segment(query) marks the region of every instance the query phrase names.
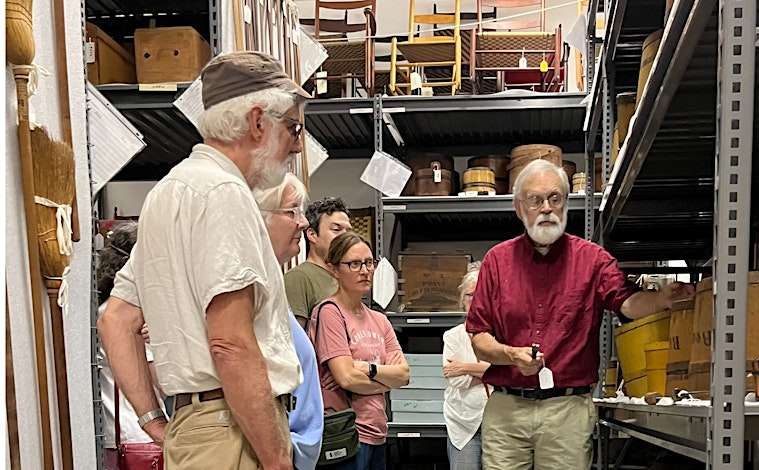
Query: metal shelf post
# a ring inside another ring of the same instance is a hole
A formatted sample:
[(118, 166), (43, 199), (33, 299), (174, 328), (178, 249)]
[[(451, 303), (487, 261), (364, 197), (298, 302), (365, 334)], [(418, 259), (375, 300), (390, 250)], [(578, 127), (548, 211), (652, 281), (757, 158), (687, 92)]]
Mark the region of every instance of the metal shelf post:
[[(383, 221), (384, 217), (383, 208), (382, 194), (378, 189), (375, 193), (375, 237), (376, 241), (375, 252), (376, 259), (380, 259), (384, 256), (383, 243), (383, 232), (384, 228)], [(377, 94), (374, 98), (372, 103), (373, 111), (373, 133), (374, 151), (382, 151), (383, 147), (383, 108), (381, 95)]]
[(715, 169), (714, 261), (714, 321), (711, 388), (712, 404), (709, 415), (707, 449), (707, 469), (739, 469), (743, 467), (745, 427), (744, 416), (745, 371), (747, 316), (747, 284), (748, 278), (752, 159), (755, 63), (755, 44), (756, 12), (755, 3), (736, 0), (719, 0), (719, 27), (717, 73), (717, 155)]

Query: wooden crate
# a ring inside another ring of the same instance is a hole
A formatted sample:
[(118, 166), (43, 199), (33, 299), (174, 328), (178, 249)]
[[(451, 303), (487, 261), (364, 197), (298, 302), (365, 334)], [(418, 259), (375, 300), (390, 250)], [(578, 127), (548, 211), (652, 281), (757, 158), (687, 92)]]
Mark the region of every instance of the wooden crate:
[(87, 62), (87, 77), (90, 82), (96, 85), (112, 83), (136, 83), (134, 56), (107, 34), (94, 24), (86, 22), (86, 41), (91, 51), (91, 58), (94, 62)]
[(471, 256), (467, 254), (445, 254), (426, 253), (422, 254), (399, 254), (398, 259), (399, 278), (398, 283), (398, 296), (401, 311), (460, 311), (459, 303), (458, 286), (467, 271), (467, 265), (471, 260)]
[(137, 29), (134, 36), (135, 44), (135, 59), (138, 83), (183, 82), (195, 80), (211, 57), (211, 51), (208, 43), (193, 27), (166, 27), (162, 28), (149, 28)]

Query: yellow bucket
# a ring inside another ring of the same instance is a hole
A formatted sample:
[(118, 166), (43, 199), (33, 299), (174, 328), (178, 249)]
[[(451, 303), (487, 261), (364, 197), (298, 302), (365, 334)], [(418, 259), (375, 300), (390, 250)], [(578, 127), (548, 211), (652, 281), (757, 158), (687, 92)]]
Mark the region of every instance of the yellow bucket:
[(630, 381), (625, 380), (625, 384), (624, 386), (627, 396), (632, 397), (643, 397), (647, 393), (648, 389), (647, 376), (643, 375), (643, 376), (634, 379), (628, 380)]
[[(665, 311), (651, 315), (624, 325), (615, 330), (615, 340), (618, 359), (622, 369), (622, 375), (627, 384), (638, 378), (645, 377), (646, 371), (646, 361), (645, 346), (650, 343), (669, 340), (670, 311)], [(662, 367), (666, 370), (666, 359)]]
[(666, 391), (666, 370), (670, 343), (667, 341), (659, 341), (655, 342), (649, 343), (645, 345), (646, 372), (648, 389), (649, 392), (656, 392), (664, 395)]

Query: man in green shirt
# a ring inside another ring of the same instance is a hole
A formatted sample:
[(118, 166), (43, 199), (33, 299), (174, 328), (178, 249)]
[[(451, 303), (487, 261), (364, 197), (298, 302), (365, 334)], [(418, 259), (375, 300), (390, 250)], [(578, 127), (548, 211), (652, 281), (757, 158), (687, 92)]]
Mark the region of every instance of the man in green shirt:
[(290, 306), (300, 325), (305, 328), (314, 307), (324, 299), (335, 293), (337, 289), (337, 282), (330, 272), (325, 261), (331, 241), (339, 235), (352, 229), (348, 212), (343, 201), (339, 198), (326, 197), (309, 204), (305, 214), (310, 226), (305, 231), (308, 248), (308, 253), (306, 261), (286, 273), (284, 277), (287, 298)]

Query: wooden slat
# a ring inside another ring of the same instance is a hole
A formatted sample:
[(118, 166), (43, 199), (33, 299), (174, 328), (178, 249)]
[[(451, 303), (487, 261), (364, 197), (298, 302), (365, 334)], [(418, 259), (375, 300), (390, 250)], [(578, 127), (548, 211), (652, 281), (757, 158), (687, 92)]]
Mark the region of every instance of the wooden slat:
[(455, 15), (441, 14), (430, 14), (428, 15), (415, 15), (414, 18), (415, 23), (420, 24), (453, 24), (455, 21)]
[[(368, 29), (365, 23), (356, 23), (350, 24), (343, 20), (327, 19), (319, 19), (319, 32), (336, 33), (345, 33), (364, 32)], [(319, 39), (323, 38), (320, 33)]]
[(363, 8), (369, 7), (373, 5), (373, 0), (355, 0), (351, 1), (317, 1), (317, 7), (321, 8), (337, 10), (347, 10)]
[(529, 29), (541, 28), (541, 22), (539, 18), (534, 18), (532, 19), (520, 19), (496, 21), (483, 23), (482, 28), (487, 31), (488, 30), (523, 31)]

